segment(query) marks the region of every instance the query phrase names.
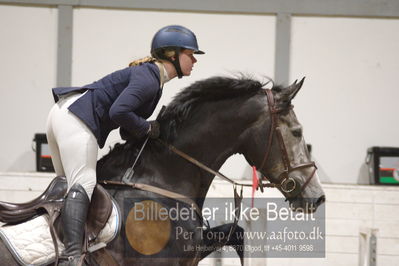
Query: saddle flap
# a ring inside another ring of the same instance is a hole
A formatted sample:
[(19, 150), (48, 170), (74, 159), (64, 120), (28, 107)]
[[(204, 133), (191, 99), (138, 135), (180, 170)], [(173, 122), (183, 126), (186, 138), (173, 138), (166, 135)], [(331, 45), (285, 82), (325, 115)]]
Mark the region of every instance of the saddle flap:
[(106, 224), (111, 214), (112, 210), (112, 202), (111, 197), (109, 194), (101, 185), (97, 184), (94, 190), (91, 201), (88, 214), (87, 222), (88, 238), (90, 242), (95, 239)]

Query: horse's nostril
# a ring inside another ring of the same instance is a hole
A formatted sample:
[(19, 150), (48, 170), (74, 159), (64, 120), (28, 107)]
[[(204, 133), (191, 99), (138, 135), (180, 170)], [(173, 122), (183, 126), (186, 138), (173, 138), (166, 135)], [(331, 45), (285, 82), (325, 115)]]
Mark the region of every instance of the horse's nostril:
[(325, 195), (321, 195), (323, 196), (320, 196), (316, 202), (317, 207), (318, 206), (325, 202), (326, 198), (325, 200)]

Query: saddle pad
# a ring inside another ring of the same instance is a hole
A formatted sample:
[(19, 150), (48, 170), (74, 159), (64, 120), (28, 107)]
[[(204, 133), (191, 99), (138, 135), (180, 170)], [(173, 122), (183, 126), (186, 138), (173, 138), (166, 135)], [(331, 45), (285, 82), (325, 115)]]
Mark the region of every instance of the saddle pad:
[[(22, 265), (27, 266), (33, 266), (46, 265), (55, 261), (55, 251), (48, 223), (48, 218), (45, 214), (23, 223), (16, 225), (5, 225), (0, 227), (0, 236), (16, 260)], [(112, 199), (112, 212), (105, 226), (99, 234), (94, 244), (93, 245), (100, 243), (108, 243), (114, 239), (120, 230), (121, 223), (120, 212), (117, 204)], [(58, 246), (61, 253), (64, 249), (64, 245), (58, 240)]]

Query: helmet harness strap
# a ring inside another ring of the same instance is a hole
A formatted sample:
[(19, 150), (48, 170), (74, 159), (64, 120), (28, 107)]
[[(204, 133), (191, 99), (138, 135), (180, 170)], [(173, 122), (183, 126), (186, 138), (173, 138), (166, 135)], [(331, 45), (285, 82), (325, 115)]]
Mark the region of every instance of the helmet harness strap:
[(179, 79), (183, 77), (183, 75), (180, 64), (180, 55), (181, 49), (179, 48), (175, 48), (175, 58), (174, 60), (168, 59), (174, 66)]

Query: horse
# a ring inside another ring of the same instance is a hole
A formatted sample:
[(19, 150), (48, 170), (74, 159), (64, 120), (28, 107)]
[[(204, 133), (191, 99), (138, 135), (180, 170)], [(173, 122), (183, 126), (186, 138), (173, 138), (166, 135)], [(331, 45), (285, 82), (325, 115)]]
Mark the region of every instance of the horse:
[[(313, 212), (326, 200), (318, 177), (315, 163), (312, 161), (303, 136), (303, 130), (293, 110), (291, 102), (302, 87), (304, 79), (287, 87), (275, 86), (271, 89), (264, 89), (265, 84), (252, 78), (243, 77), (213, 77), (196, 82), (181, 91), (159, 115), (157, 119), (160, 125), (160, 138), (156, 140), (138, 140), (133, 137), (122, 144), (118, 144), (106, 155), (98, 161), (97, 168), (98, 182), (104, 186), (120, 207), (122, 219), (122, 229), (119, 235), (105, 248), (119, 265), (197, 265), (199, 261), (215, 249), (205, 249), (210, 246), (219, 247), (225, 245), (242, 246), (244, 241), (235, 237), (233, 233), (243, 231), (241, 227), (233, 223), (205, 229), (201, 213), (208, 190), (216, 175), (221, 175), (218, 171), (227, 159), (234, 154), (242, 154), (250, 166), (255, 166), (261, 175), (259, 186), (260, 190), (268, 184), (274, 185), (284, 196), (293, 210)], [(194, 213), (188, 220), (173, 221), (166, 219), (151, 225), (140, 223), (131, 218), (132, 210), (136, 211), (145, 204), (159, 210), (166, 206), (166, 212), (173, 206), (196, 206)], [(4, 244), (0, 241), (0, 260), (8, 265), (18, 265)], [(120, 182), (135, 161), (131, 183), (157, 188), (156, 192)], [(223, 232), (227, 239), (212, 240), (202, 238), (206, 232)], [(188, 245), (204, 247), (198, 250), (184, 250)], [(183, 232), (186, 237), (177, 237), (177, 228)], [(243, 251), (237, 250), (242, 263)], [(180, 154), (187, 155), (193, 160), (189, 160)], [(157, 191), (168, 191), (164, 194)]]

